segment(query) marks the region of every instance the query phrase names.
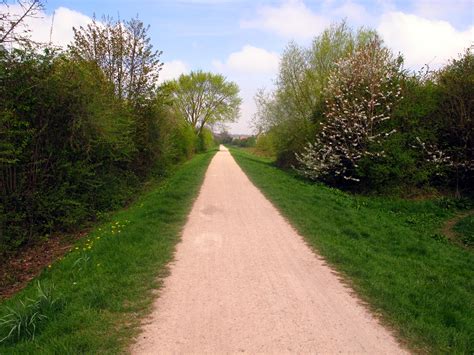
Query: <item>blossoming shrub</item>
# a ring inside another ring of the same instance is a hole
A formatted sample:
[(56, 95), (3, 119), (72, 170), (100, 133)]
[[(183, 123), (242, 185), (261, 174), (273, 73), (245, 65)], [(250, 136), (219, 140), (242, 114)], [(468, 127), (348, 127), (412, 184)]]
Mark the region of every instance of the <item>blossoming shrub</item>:
[(326, 97), (325, 121), (321, 122), (321, 126), (313, 143), (308, 143), (303, 153), (296, 157), (301, 165), (300, 172), (308, 178), (335, 182), (343, 180), (360, 181), (360, 170), (359, 162), (363, 159), (376, 159), (384, 155), (382, 143), (394, 130), (384, 129), (383, 122), (390, 119), (393, 107), (399, 100), (401, 96), (401, 90), (399, 81), (402, 61), (398, 58), (394, 58), (390, 50), (384, 47), (380, 39), (375, 37), (348, 57), (339, 61), (330, 76), (325, 93)]

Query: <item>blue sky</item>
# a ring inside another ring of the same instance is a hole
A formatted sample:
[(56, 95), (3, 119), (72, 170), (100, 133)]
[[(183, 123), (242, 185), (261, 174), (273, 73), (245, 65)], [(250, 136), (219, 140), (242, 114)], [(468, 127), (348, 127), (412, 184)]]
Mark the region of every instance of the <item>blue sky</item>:
[(162, 59), (165, 63), (162, 79), (174, 78), (181, 73), (196, 69), (221, 72), (241, 86), (241, 93), (244, 100), (240, 122), (229, 127), (233, 133), (250, 133), (249, 121), (255, 110), (252, 97), (259, 87), (270, 88), (278, 70), (278, 58), (288, 41), (293, 40), (305, 46), (329, 24), (345, 18), (352, 27), (365, 26), (377, 29), (389, 47), (404, 54), (407, 67), (416, 70), (427, 62), (433, 67), (438, 67), (474, 42), (474, 0), (386, 1), (328, 0), (314, 1), (292, 0), (264, 1), (234, 0), (136, 0), (132, 1), (48, 0), (43, 18), (32, 21), (30, 28), (38, 39), (49, 35), (51, 15), (55, 11), (55, 19), (53, 40), (59, 44), (66, 44), (72, 37), (71, 27), (86, 24), (95, 13), (97, 17), (106, 14), (126, 19), (138, 15), (141, 20), (151, 26), (150, 35), (155, 48), (163, 51)]

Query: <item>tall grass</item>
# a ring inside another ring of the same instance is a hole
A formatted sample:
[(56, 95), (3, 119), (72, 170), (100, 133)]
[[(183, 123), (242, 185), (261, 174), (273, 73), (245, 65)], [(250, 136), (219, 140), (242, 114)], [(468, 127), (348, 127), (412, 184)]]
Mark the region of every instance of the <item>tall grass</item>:
[(0, 320), (0, 343), (12, 343), (19, 342), (23, 340), (34, 340), (37, 330), (51, 317), (63, 307), (62, 299), (54, 296), (54, 286), (46, 287), (37, 281), (36, 286), (37, 296), (33, 299), (28, 297), (24, 300), (20, 299), (17, 303), (6, 307), (6, 314)]

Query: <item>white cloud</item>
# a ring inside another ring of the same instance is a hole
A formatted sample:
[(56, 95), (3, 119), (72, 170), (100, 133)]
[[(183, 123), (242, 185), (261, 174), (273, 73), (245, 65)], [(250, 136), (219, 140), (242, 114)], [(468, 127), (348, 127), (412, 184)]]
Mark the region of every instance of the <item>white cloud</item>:
[[(56, 45), (64, 47), (73, 40), (73, 27), (77, 27), (84, 26), (93, 21), (91, 18), (79, 12), (64, 7), (60, 7), (54, 11), (54, 23), (53, 20), (53, 15), (49, 15), (44, 12), (40, 12), (31, 18), (26, 18), (24, 24), (29, 28), (32, 40), (43, 43), (50, 43), (50, 33), (51, 35), (51, 42)], [(10, 5), (8, 11), (11, 13), (19, 15), (23, 12), (19, 5)], [(0, 12), (7, 11), (3, 3), (0, 7)], [(51, 33), (51, 26), (53, 23), (53, 28)]]
[[(79, 12), (62, 7), (55, 10), (52, 38), (53, 43), (64, 46), (70, 43), (73, 39), (73, 27), (85, 26), (93, 20), (91, 18)], [(42, 29), (47, 26), (47, 36), (44, 38), (47, 42), (49, 39), (49, 32), (51, 21), (50, 22), (51, 17), (48, 15), (38, 27)], [(32, 24), (33, 33), (36, 33)]]
[(230, 133), (237, 134), (252, 134), (253, 132), (251, 126), (251, 122), (254, 115), (257, 109), (253, 97), (255, 91), (249, 92), (247, 93), (243, 91), (241, 95), (243, 99), (242, 104), (240, 108), (240, 119), (236, 122), (225, 125), (228, 126)]
[(222, 5), (230, 3), (238, 2), (240, 0), (174, 0), (178, 2), (178, 3), (189, 4), (208, 5)]
[(438, 0), (419, 0), (414, 3), (414, 14), (427, 18), (432, 19), (443, 19), (445, 20), (450, 19), (454, 21), (459, 20), (459, 14), (471, 14), (471, 23), (474, 14), (473, 11), (473, 4), (472, 0), (458, 0), (454, 1)]
[(244, 20), (240, 23), (241, 28), (251, 28), (260, 29), (275, 33), (285, 38), (300, 39), (310, 39), (321, 32), (330, 23), (328, 19), (313, 12), (306, 6), (302, 0), (287, 0), (282, 2), (280, 6), (264, 6), (258, 9), (258, 15), (256, 19), (250, 20)]
[(279, 63), (279, 55), (274, 52), (270, 52), (264, 49), (249, 45), (245, 45), (240, 51), (231, 53), (225, 62), (223, 63), (217, 60), (213, 61), (213, 64), (216, 69), (220, 71), (232, 71), (240, 73), (259, 74), (271, 74), (276, 73)]
[(400, 52), (405, 56), (407, 68), (417, 69), (425, 64), (429, 64), (431, 68), (436, 68), (444, 64), (450, 59), (455, 57), (474, 42), (474, 25), (464, 31), (458, 31), (449, 23), (445, 21), (431, 20), (411, 14), (407, 14), (400, 12), (390, 12), (382, 15), (379, 25), (377, 29), (386, 43), (395, 53)]
[(331, 12), (331, 18), (338, 19), (346, 18), (351, 23), (359, 26), (362, 25), (367, 25), (367, 23), (371, 21), (371, 17), (367, 11), (365, 7), (352, 1), (345, 1), (340, 7), (334, 8)]
[(187, 65), (185, 62), (178, 60), (172, 60), (174, 61), (165, 62), (161, 71), (160, 70), (159, 78), (159, 82), (161, 83), (168, 80), (172, 80), (177, 78), (182, 74), (187, 73), (189, 70)]
[(279, 56), (277, 53), (268, 51), (262, 48), (255, 47), (250, 45), (245, 45), (238, 51), (231, 53), (224, 62), (215, 60), (212, 63), (215, 70), (225, 75), (228, 79), (237, 83), (240, 89), (240, 95), (243, 100), (241, 107), (241, 113), (239, 121), (228, 125), (231, 133), (251, 133), (250, 122), (256, 110), (256, 107), (253, 98), (258, 88), (265, 87), (272, 87), (272, 82), (277, 73), (279, 64)]
[[(287, 39), (293, 39), (303, 43), (317, 35), (330, 24), (346, 18), (350, 26), (367, 26), (376, 28), (388, 46), (396, 53), (401, 52), (405, 58), (405, 67), (416, 71), (425, 64), (429, 64), (432, 69), (442, 66), (474, 43), (474, 27), (470, 21), (469, 28), (457, 27), (463, 25), (459, 20), (460, 14), (472, 13), (472, 0), (461, 0), (454, 2), (439, 0), (416, 0), (405, 13), (400, 11), (396, 1), (390, 0), (374, 0), (371, 7), (365, 2), (354, 0), (322, 0), (315, 6), (306, 6), (311, 2), (302, 0), (283, 0), (279, 3), (258, 8), (255, 17), (241, 21), (240, 28), (255, 29), (268, 32)], [(230, 55), (224, 63), (214, 62), (215, 68), (228, 73), (241, 86), (244, 103), (242, 107), (242, 117), (239, 123), (232, 126), (233, 131), (248, 132), (247, 125), (255, 110), (252, 97), (257, 88), (262, 87), (264, 82), (271, 86), (271, 79), (269, 74), (263, 81), (256, 77), (235, 74), (240, 67), (242, 72), (252, 72), (248, 66), (257, 68), (261, 65), (257, 55), (252, 55), (250, 50), (243, 49)], [(262, 57), (261, 63), (270, 62)]]

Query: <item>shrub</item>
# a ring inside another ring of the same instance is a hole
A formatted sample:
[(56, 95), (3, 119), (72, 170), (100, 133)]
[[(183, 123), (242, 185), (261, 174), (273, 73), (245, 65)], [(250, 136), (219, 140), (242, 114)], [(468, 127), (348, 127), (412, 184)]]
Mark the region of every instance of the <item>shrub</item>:
[(439, 129), (437, 136), (436, 149), (448, 158), (442, 162), (448, 173), (451, 184), (455, 186), (457, 198), (461, 196), (461, 188), (465, 188), (473, 192), (474, 180), (474, 65), (474, 55), (472, 46), (458, 59), (454, 59), (437, 73), (437, 80), (441, 94), (439, 109)]
[[(86, 220), (95, 218), (97, 213), (123, 206), (131, 197), (142, 181), (148, 178), (152, 171), (164, 171), (171, 164), (191, 156), (195, 152), (196, 138), (192, 129), (181, 128), (178, 120), (167, 115), (165, 102), (159, 98), (132, 104), (116, 97), (113, 86), (94, 63), (71, 58), (65, 53), (57, 53), (48, 49), (43, 53), (27, 50), (15, 50), (1, 53), (0, 68), (3, 74), (0, 90), (0, 210), (5, 212), (0, 219), (0, 254), (28, 242), (34, 242), (38, 236), (57, 231), (73, 231)], [(172, 141), (176, 136), (177, 142)]]
[(212, 131), (206, 128), (203, 128), (198, 136), (198, 151), (203, 152), (205, 152), (215, 146), (214, 136), (213, 135)]
[(381, 144), (391, 132), (383, 129), (382, 123), (391, 118), (392, 108), (399, 98), (401, 91), (398, 79), (400, 72), (400, 61), (393, 58), (390, 51), (383, 47), (379, 39), (375, 39), (358, 50), (350, 57), (339, 62), (329, 79), (327, 90), (327, 96), (325, 116), (326, 120), (317, 136), (314, 144), (310, 143), (302, 154), (297, 157), (301, 165), (300, 173), (312, 179), (340, 182), (344, 180), (360, 181), (361, 176), (360, 172), (362, 159), (375, 161), (384, 155)]
[(276, 90), (269, 95), (263, 91), (258, 92), (255, 98), (257, 105), (257, 112), (254, 119), (254, 126), (259, 133), (272, 131), (274, 138), (274, 147), (277, 158), (277, 164), (281, 167), (287, 168), (297, 164), (295, 153), (301, 153), (309, 142), (314, 141), (314, 137), (318, 130), (320, 122), (324, 121), (323, 113), (325, 109), (324, 94), (330, 74), (339, 60), (348, 56), (357, 48), (367, 43), (376, 36), (374, 31), (362, 28), (357, 31), (352, 31), (344, 22), (328, 27), (321, 35), (313, 39), (311, 47), (305, 48), (291, 42), (286, 47), (281, 58), (278, 76), (276, 80)]
[(274, 140), (274, 136), (271, 131), (267, 133), (263, 134), (261, 134), (257, 137), (255, 146), (256, 150), (264, 155), (269, 156), (275, 156), (275, 151), (274, 144), (275, 144)]
[(174, 132), (174, 137), (173, 141), (177, 151), (176, 158), (178, 160), (188, 159), (195, 153), (197, 149), (198, 139), (193, 128), (189, 125), (184, 123), (176, 128)]

